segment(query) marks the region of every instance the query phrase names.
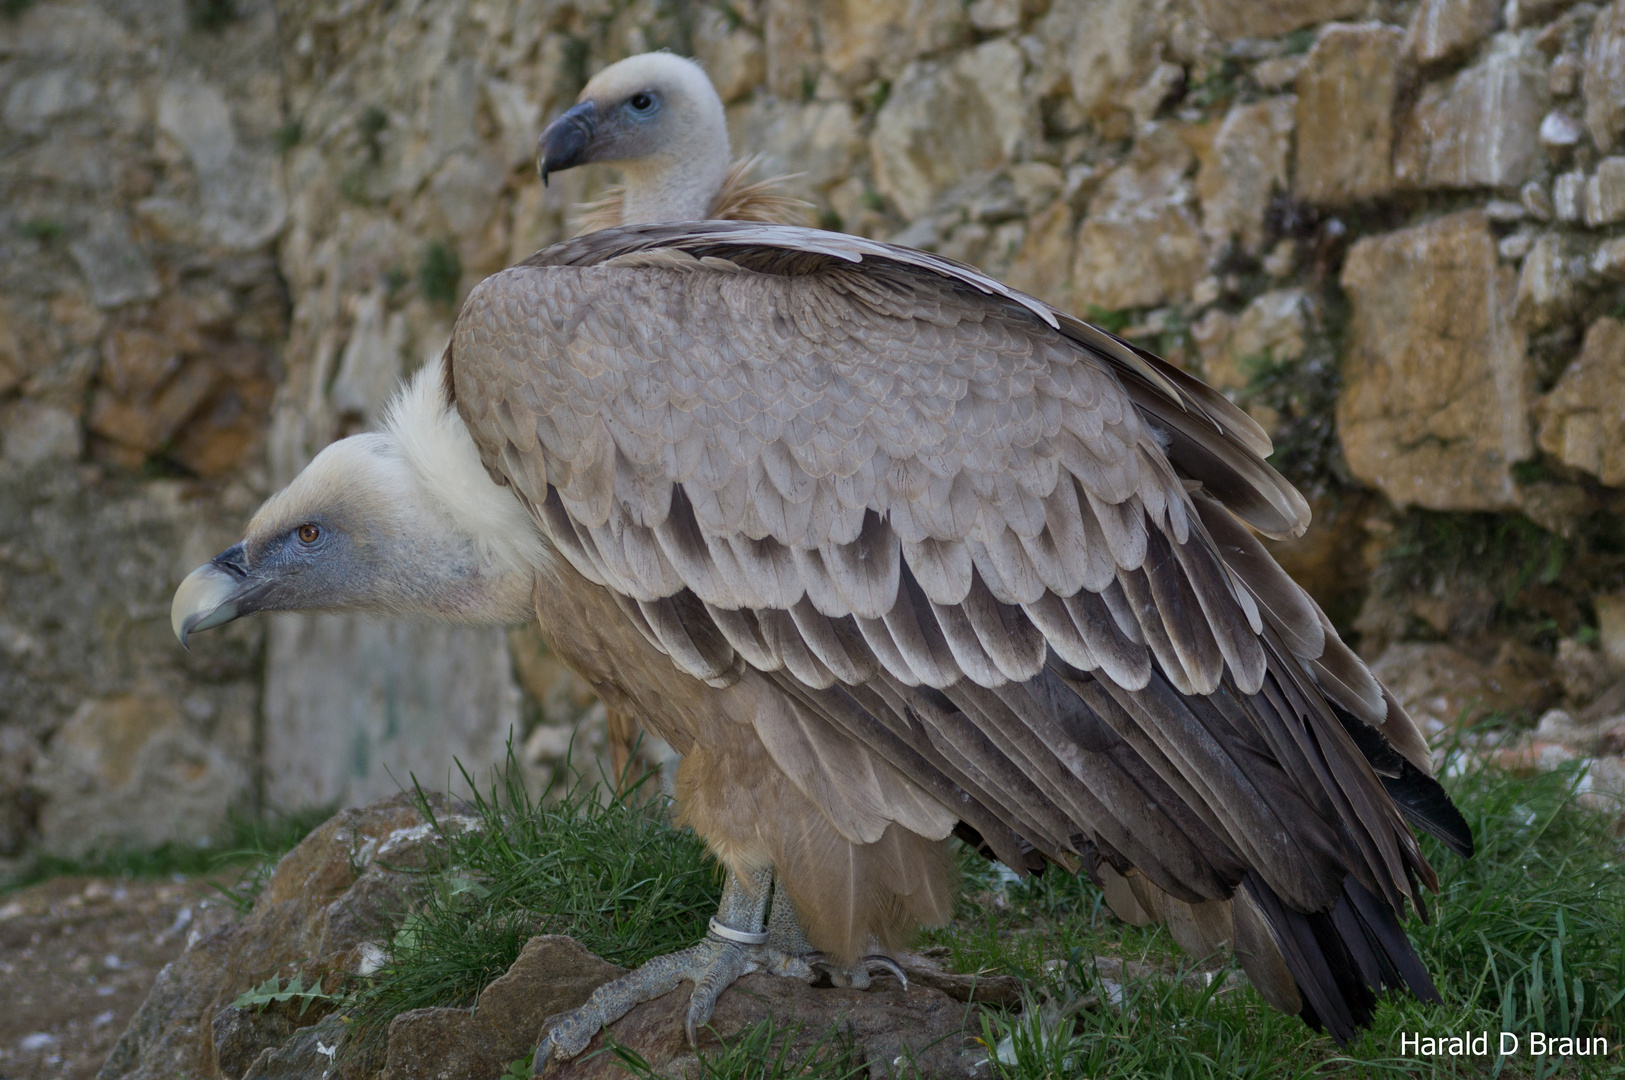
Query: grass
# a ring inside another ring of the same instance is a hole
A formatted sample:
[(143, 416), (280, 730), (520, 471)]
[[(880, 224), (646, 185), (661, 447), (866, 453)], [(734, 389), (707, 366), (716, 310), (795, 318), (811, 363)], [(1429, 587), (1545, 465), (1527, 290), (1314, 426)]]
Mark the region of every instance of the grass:
[[(1023, 1079), (1107, 1073), (1114, 1077), (1264, 1077), (1442, 1075), (1527, 1077), (1617, 1075), (1620, 1059), (1551, 1061), (1522, 1056), (1508, 1059), (1421, 1059), (1400, 1054), (1400, 1035), (1489, 1031), (1492, 1044), (1501, 1032), (1561, 1034), (1605, 1036), (1615, 1048), (1625, 1032), (1625, 864), (1609, 818), (1580, 809), (1573, 802), (1580, 775), (1573, 769), (1525, 777), (1476, 766), (1447, 782), (1480, 843), (1474, 860), (1459, 860), (1426, 837), (1423, 844), (1442, 881), (1429, 924), (1413, 917), (1408, 928), (1445, 1001), (1435, 1006), (1396, 997), (1382, 1003), (1373, 1026), (1346, 1050), (1267, 1006), (1252, 989), (1227, 982), (1224, 970), (1193, 978), (1191, 965), (1158, 928), (1126, 928), (1104, 916), (1097, 892), (1086, 882), (1054, 875), (970, 894), (954, 926), (929, 936), (950, 948), (953, 964), (963, 970), (1003, 970), (1027, 978), (1048, 1007), (987, 1016), (984, 1042), (1005, 1049), (991, 1061), (998, 1076)], [(1122, 981), (1120, 1008), (1065, 1008), (1065, 1003), (1108, 998), (1103, 959), (1149, 967), (1152, 977)]]
[[(527, 792), (511, 760), (508, 768), (472, 806), (484, 827), (457, 833), (437, 829), (445, 843), (443, 861), (423, 876), (416, 905), (393, 937), (390, 962), (355, 992), (351, 1009), (363, 1046), (382, 1033), (391, 1017), (417, 1007), (471, 1004), (480, 990), (508, 969), (532, 934), (566, 933), (606, 960), (629, 967), (699, 940), (720, 898), (721, 877), (692, 831), (672, 829), (665, 821), (666, 802), (649, 786), (637, 783), (624, 801), (601, 801), (598, 789), (568, 770), (539, 798)], [(433, 810), (419, 792), (419, 809), (434, 821)]]
[(418, 272), (418, 282), (422, 294), (427, 300), (450, 307), (456, 300), (458, 286), (462, 273), (462, 267), (457, 250), (448, 243), (432, 241), (424, 246)]
[(169, 842), (154, 848), (112, 847), (95, 850), (83, 856), (70, 858), (42, 853), (34, 853), (15, 874), (0, 883), (0, 894), (57, 877), (70, 875), (151, 879), (216, 874), (228, 869), (241, 870), (229, 884), (217, 883), (217, 887), (238, 910), (247, 911), (278, 859), (333, 814), (332, 807), (312, 807), (295, 811), (253, 815), (235, 811), (228, 816), (220, 837), (205, 843)]
[[(1089, 880), (1055, 871), (1020, 881), (962, 848), (963, 899), (951, 925), (921, 935), (955, 971), (1012, 973), (1028, 983), (1026, 1007), (980, 1013), (988, 1073), (1004, 1080), (1081, 1076), (1287, 1080), (1326, 1076), (1607, 1076), (1621, 1073), (1617, 1046), (1625, 1035), (1625, 860), (1610, 817), (1577, 806), (1582, 775), (1575, 767), (1531, 776), (1513, 775), (1457, 756), (1444, 779), (1476, 835), (1478, 856), (1462, 861), (1426, 837), (1422, 842), (1442, 881), (1429, 923), (1413, 917), (1407, 929), (1442, 993), (1442, 1005), (1395, 998), (1382, 1002), (1372, 1028), (1346, 1049), (1266, 1005), (1228, 963), (1194, 965), (1159, 927), (1133, 928), (1116, 921)], [(607, 802), (578, 778), (533, 798), (511, 770), (473, 804), (483, 828), (443, 833), (444, 859), (423, 873), (415, 906), (394, 937), (387, 966), (345, 992), (344, 1008), (367, 1047), (402, 1010), (431, 1005), (465, 1005), (509, 966), (532, 933), (569, 933), (597, 954), (627, 967), (698, 940), (720, 894), (718, 873), (692, 832), (670, 828), (658, 796)], [(799, 1076), (846, 1080), (863, 1070), (856, 1048), (833, 1031), (808, 1051), (796, 1028), (755, 1026), (700, 1058), (700, 1076), (732, 1080)], [(1617, 1049), (1613, 1058), (1552, 1061), (1527, 1056), (1421, 1060), (1401, 1053), (1400, 1035), (1503, 1031), (1604, 1036)], [(653, 1069), (629, 1049), (610, 1049), (634, 1075), (653, 1077)]]

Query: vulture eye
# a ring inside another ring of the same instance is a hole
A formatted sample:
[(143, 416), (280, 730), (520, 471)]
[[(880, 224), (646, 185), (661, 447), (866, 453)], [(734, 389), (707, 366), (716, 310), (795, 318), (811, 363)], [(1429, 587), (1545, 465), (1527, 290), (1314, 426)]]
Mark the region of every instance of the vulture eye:
[(297, 530), (297, 535), (301, 543), (308, 545), (315, 543), (320, 535), (320, 529), (316, 526), (308, 523), (300, 526)]
[(633, 112), (646, 115), (654, 111), (658, 102), (652, 93), (645, 92), (637, 92), (629, 98), (628, 104)]

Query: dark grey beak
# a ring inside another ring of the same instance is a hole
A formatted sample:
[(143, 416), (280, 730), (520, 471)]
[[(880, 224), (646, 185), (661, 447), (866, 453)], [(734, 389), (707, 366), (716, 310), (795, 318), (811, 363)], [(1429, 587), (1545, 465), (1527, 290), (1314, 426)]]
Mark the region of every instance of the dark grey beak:
[(545, 128), (539, 139), (539, 170), (545, 187), (549, 173), (568, 169), (585, 163), (589, 160), (587, 152), (596, 131), (596, 108), (593, 102), (587, 101), (578, 104), (560, 115)]
[(259, 609), (255, 602), (261, 589), (250, 583), (243, 543), (238, 543), (190, 573), (179, 586), (172, 602), (172, 628), (184, 648), (191, 632), (214, 628)]

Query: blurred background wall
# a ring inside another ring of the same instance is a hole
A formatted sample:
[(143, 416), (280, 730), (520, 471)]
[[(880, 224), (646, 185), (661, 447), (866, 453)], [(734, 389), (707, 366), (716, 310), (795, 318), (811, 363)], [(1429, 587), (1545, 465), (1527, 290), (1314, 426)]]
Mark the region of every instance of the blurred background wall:
[(662, 46), (700, 59), (728, 105), (737, 153), (763, 153), (762, 174), (790, 173), (822, 225), (925, 247), (973, 263), (1159, 351), (1236, 396), (1277, 438), (1276, 463), (1313, 497), (1317, 524), (1279, 554), (1434, 728), (1468, 717), (1527, 723), (1550, 706), (1624, 712), (1625, 590), (1625, 0), (846, 0), (0, 0), (0, 856), (207, 837), (229, 809), (365, 801), (415, 774), (432, 786), (498, 758), (510, 729), (540, 779), (576, 738), (578, 763), (602, 749), (602, 711), (541, 647), (534, 630), (441, 630), (324, 616), (242, 620), (179, 649), (168, 630), (169, 595), (185, 572), (232, 542), (255, 506), (331, 440), (372, 425), (397, 381), (445, 343), (459, 299), (481, 278), (568, 234), (567, 211), (612, 179), (596, 168), (537, 182), (534, 139), (594, 71), (624, 55)]

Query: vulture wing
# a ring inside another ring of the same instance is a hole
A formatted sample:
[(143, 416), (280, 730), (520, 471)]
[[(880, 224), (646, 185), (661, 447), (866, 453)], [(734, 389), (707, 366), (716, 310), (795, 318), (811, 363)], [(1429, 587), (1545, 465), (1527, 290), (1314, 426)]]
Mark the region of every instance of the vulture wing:
[[(555, 547), (581, 576), (611, 592), (624, 615), (682, 671), (722, 687), (754, 668), (791, 707), (762, 713), (757, 732), (780, 767), (853, 842), (873, 843), (889, 821), (940, 836), (948, 819), (1015, 869), (1083, 865), (1123, 904), (1169, 920), (1183, 944), (1231, 939), (1270, 999), (1345, 1038), (1370, 1011), (1373, 987), (1433, 992), (1394, 916), (1436, 881), (1401, 815), (1464, 846), (1471, 837), (1430, 775), (1426, 745), (1416, 727), (1253, 536), (1300, 534), (1309, 518), (1303, 497), (1264, 462), (1268, 437), (1221, 395), (1124, 342), (950, 260), (853, 237), (785, 226), (695, 222), (608, 230), (563, 243), (483, 282), (469, 297), (450, 346), (448, 385), (493, 477), (516, 488)], [(842, 792), (854, 770), (831, 746), (858, 747), (897, 791), (884, 806)]]

